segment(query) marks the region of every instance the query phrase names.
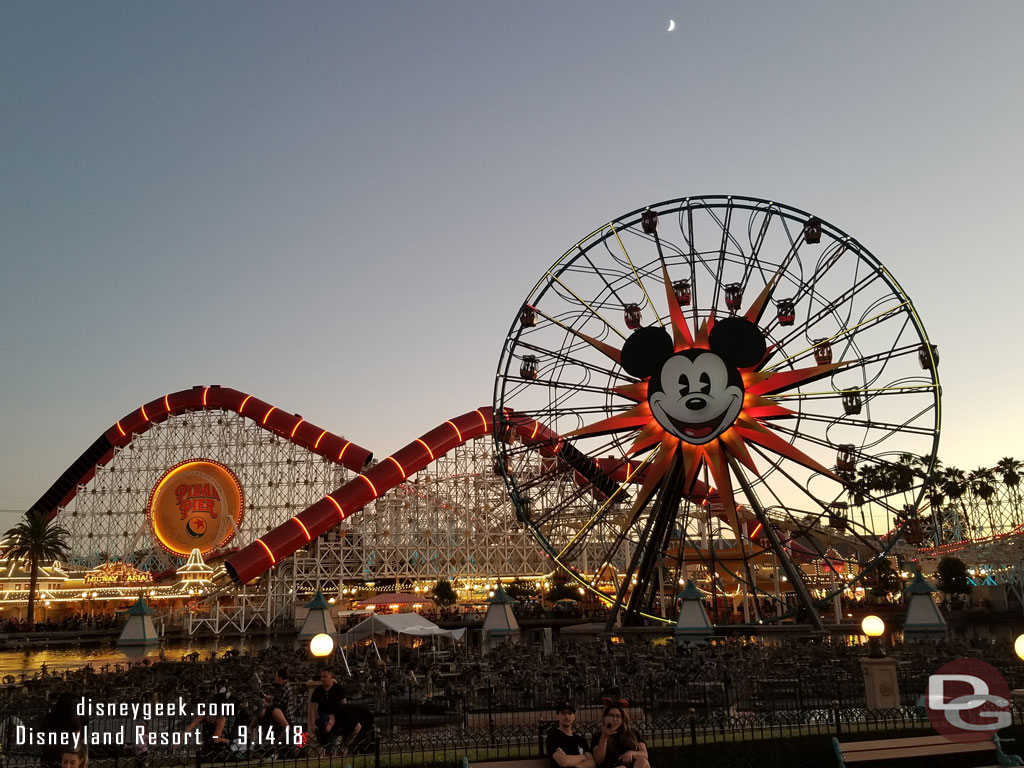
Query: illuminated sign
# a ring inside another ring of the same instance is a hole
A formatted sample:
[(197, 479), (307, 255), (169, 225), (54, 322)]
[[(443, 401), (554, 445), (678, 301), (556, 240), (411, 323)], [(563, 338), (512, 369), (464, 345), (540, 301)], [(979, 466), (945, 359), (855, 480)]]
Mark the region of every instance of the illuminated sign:
[(152, 576), (149, 572), (143, 571), (130, 564), (119, 562), (111, 562), (102, 564), (86, 573), (84, 580), (86, 584), (133, 584), (142, 583), (147, 584), (152, 583)]
[(148, 509), (149, 520), (154, 534), (163, 546), (174, 554), (188, 556), (195, 547), (203, 554), (223, 546), (236, 534), (244, 513), (244, 495), (239, 481), (227, 467), (211, 460), (202, 459), (184, 462), (172, 468), (162, 476), (151, 493)]

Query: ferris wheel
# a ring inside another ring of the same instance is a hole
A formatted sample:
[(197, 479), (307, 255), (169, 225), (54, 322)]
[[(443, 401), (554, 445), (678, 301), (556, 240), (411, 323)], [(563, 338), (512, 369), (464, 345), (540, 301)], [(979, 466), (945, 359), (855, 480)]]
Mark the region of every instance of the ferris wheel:
[[(554, 561), (612, 609), (609, 626), (621, 610), (626, 623), (671, 619), (675, 595), (688, 580), (711, 597), (740, 599), (747, 621), (776, 621), (793, 615), (822, 627), (821, 612), (832, 598), (863, 583), (905, 530), (918, 525), (916, 514), (935, 461), (940, 413), (937, 348), (931, 344), (910, 299), (881, 263), (857, 241), (813, 214), (754, 198), (715, 196), (677, 199), (630, 212), (600, 227), (574, 245), (547, 270), (522, 305), (503, 346), (494, 392), (496, 471), (503, 475), (519, 516)], [(862, 479), (885, 473), (899, 481), (875, 491)]]

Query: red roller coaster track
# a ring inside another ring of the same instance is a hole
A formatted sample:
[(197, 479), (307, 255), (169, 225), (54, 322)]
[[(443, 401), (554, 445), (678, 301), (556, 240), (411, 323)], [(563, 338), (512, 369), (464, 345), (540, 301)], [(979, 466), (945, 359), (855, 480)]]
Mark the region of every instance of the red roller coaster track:
[(79, 488), (93, 477), (97, 468), (109, 462), (117, 449), (126, 447), (136, 435), (143, 434), (152, 426), (166, 420), (169, 416), (197, 410), (229, 410), (250, 419), (266, 430), (286, 438), (318, 455), (358, 472), (365, 468), (373, 458), (371, 452), (339, 436), (241, 391), (215, 385), (209, 387), (199, 386), (165, 395), (142, 405), (119, 420), (94, 442), (56, 481), (30, 509), (28, 513), (42, 513), (49, 519), (74, 498)]
[[(173, 415), (199, 410), (230, 410), (254, 421), (260, 426), (331, 461), (363, 473), (225, 560), (227, 571), (238, 584), (250, 581), (342, 521), (455, 447), (493, 431), (493, 413), (488, 405), (444, 422), (370, 468), (372, 453), (356, 444), (241, 391), (214, 385), (175, 392), (151, 401), (130, 412), (99, 437), (29, 510), (53, 517), (74, 498), (79, 488), (93, 477), (97, 468), (109, 462), (117, 449), (127, 446), (134, 438)], [(560, 458), (576, 470), (576, 476), (593, 483), (593, 491), (610, 496), (621, 482), (642, 482), (644, 473), (638, 462), (613, 459), (590, 460), (575, 450), (571, 444), (534, 419), (509, 414), (510, 429), (525, 444), (535, 446), (542, 458)], [(702, 484), (692, 492), (701, 497), (713, 493)]]

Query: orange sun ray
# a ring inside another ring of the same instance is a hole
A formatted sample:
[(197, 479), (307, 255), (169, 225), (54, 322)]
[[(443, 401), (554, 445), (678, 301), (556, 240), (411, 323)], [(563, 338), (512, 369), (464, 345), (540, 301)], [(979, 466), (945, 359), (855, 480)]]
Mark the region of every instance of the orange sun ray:
[(644, 426), (638, 433), (633, 444), (626, 452), (627, 455), (634, 455), (640, 453), (661, 440), (666, 433), (658, 423), (652, 419), (649, 423)]
[(694, 339), (692, 346), (696, 348), (709, 349), (709, 335), (715, 321), (714, 315), (712, 314), (702, 322)]
[(678, 352), (693, 345), (693, 339), (682, 311), (675, 297), (675, 293), (672, 287), (672, 283), (669, 277), (666, 264), (662, 261), (662, 269), (668, 302), (670, 318), (673, 331), (674, 345), (674, 351)]
[(731, 454), (739, 460), (742, 464), (750, 469), (754, 474), (759, 476), (759, 473), (743, 439), (735, 429), (727, 429), (721, 436), (721, 440), (726, 446)]
[(839, 481), (838, 477), (830, 470), (787, 441), (753, 421), (740, 417), (734, 427), (747, 442), (755, 443), (773, 452), (826, 476)]
[(724, 520), (728, 521), (728, 515), (735, 513), (735, 502), (732, 491), (732, 483), (727, 462), (717, 441), (712, 441), (702, 447), (723, 507)]
[(756, 419), (763, 419), (781, 417), (793, 415), (795, 412), (788, 408), (782, 406), (770, 399), (762, 397), (758, 395), (750, 395), (749, 390), (745, 397), (742, 413)]
[(612, 389), (613, 392), (626, 398), (639, 402), (646, 400), (648, 389), (648, 382), (644, 381), (617, 386)]
[(750, 306), (745, 314), (746, 319), (755, 324), (758, 324), (767, 301), (780, 277), (784, 269), (784, 265), (780, 265), (774, 276), (769, 280)]
[(651, 420), (651, 413), (649, 404), (645, 400), (625, 412), (599, 421), (564, 434), (563, 437), (567, 438), (586, 435), (598, 435), (627, 430), (648, 424)]
[(616, 363), (620, 363), (620, 350), (606, 343), (593, 338), (568, 326), (554, 318), (544, 313), (536, 307), (530, 307), (547, 320), (579, 338), (589, 344), (610, 359)]
[(640, 512), (650, 500), (660, 485), (671, 464), (675, 451), (671, 449), (666, 450), (666, 446), (663, 441), (657, 457), (647, 470), (645, 474), (645, 481), (638, 492), (637, 497), (629, 513), (630, 517), (626, 530), (634, 524)]
[(685, 496), (693, 501), (695, 495), (704, 497), (711, 493), (711, 489), (706, 489), (703, 494), (694, 494), (694, 491), (698, 473), (703, 462), (703, 453), (698, 451), (696, 447), (685, 443), (679, 442), (680, 450), (682, 451), (684, 459), (684, 473), (682, 489)]
[(826, 376), (839, 369), (859, 362), (859, 360), (851, 360), (806, 368), (772, 373), (765, 378), (748, 386), (746, 390), (748, 394), (765, 395), (777, 393), (805, 383), (810, 383)]

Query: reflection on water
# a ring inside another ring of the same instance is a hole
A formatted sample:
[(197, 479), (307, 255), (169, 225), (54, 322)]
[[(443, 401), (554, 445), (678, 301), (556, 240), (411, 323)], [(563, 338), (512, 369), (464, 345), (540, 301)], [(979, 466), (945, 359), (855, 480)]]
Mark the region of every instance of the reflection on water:
[[(33, 648), (0, 651), (0, 676), (37, 673), (44, 663), (50, 672), (82, 667), (90, 664), (98, 671), (104, 665), (122, 664), (147, 658), (154, 662), (160, 659), (161, 646), (119, 648), (112, 642), (108, 644), (84, 646), (57, 646), (50, 648)], [(205, 660), (214, 652), (219, 656), (230, 650), (237, 650), (244, 653), (262, 649), (274, 644), (291, 645), (295, 642), (293, 637), (274, 638), (262, 637), (253, 639), (239, 638), (169, 641), (162, 648), (165, 658), (170, 661), (179, 661), (183, 655), (199, 652), (200, 659)]]

